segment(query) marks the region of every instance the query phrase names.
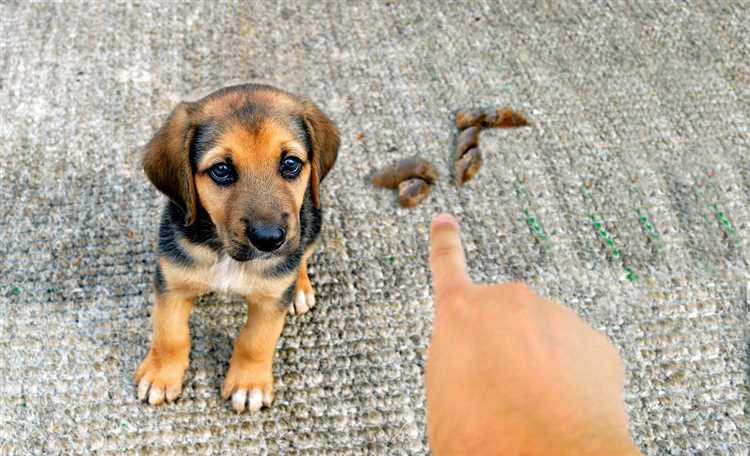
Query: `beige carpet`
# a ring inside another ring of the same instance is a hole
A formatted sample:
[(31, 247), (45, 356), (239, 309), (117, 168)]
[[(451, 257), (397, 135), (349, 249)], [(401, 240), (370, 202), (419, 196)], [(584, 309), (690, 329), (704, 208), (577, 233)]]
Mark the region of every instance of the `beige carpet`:
[[(546, 295), (562, 300), (612, 337), (629, 367), (627, 394), (635, 439), (646, 454), (746, 454), (750, 451), (749, 332), (747, 292), (750, 177), (750, 16), (747, 2), (601, 2), (597, 8), (582, 2), (349, 2), (287, 1), (283, 3), (43, 4), (0, 1), (0, 141), (0, 436), (0, 454), (112, 453), (313, 454), (425, 454), (422, 376), (432, 308), (426, 259), (428, 221), (440, 210), (452, 211), (462, 220), (472, 276), (481, 281), (523, 279)], [(311, 314), (290, 319), (280, 342), (276, 367), (278, 397), (274, 407), (257, 415), (236, 415), (218, 397), (231, 346), (246, 311), (236, 298), (212, 295), (201, 299), (191, 319), (193, 349), (183, 398), (176, 404), (155, 408), (137, 403), (131, 377), (149, 342), (154, 241), (161, 198), (149, 185), (137, 165), (138, 150), (181, 97), (233, 80), (265, 79), (316, 100), (339, 125), (344, 136), (340, 159), (325, 185), (326, 225), (313, 276), (319, 303)], [(509, 104), (529, 114), (534, 128), (483, 133), (484, 166), (477, 178), (460, 191), (449, 183), (446, 170), (454, 138), (451, 113), (458, 107)], [(393, 159), (416, 153), (435, 161), (444, 174), (427, 202), (413, 211), (398, 208), (393, 193), (369, 186), (367, 173)]]

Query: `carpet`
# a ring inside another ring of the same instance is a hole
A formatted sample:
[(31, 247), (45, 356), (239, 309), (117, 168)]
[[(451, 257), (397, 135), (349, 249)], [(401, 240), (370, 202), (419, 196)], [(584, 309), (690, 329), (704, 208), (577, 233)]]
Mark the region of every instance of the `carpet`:
[[(750, 8), (747, 2), (569, 2), (313, 1), (244, 3), (0, 3), (0, 96), (2, 100), (0, 198), (0, 454), (423, 454), (427, 452), (422, 376), (433, 311), (426, 254), (430, 217), (450, 210), (461, 220), (471, 275), (476, 281), (524, 280), (540, 293), (562, 301), (611, 337), (628, 366), (626, 395), (634, 439), (646, 454), (748, 454), (750, 450), (750, 335), (748, 317), (748, 246), (750, 179)], [(210, 295), (200, 298), (190, 320), (193, 345), (183, 396), (177, 403), (156, 408), (137, 403), (132, 375), (148, 347), (156, 228), (163, 199), (148, 183), (139, 167), (138, 152), (179, 100), (228, 82), (260, 79), (314, 99), (340, 127), (343, 139), (338, 163), (325, 182), (323, 247), (311, 263), (318, 304), (310, 314), (290, 318), (277, 348), (275, 406), (256, 415), (236, 415), (218, 396), (234, 338), (245, 318), (245, 308), (236, 296)], [(462, 190), (449, 180), (456, 108), (510, 105), (528, 115), (532, 128), (482, 132), (483, 168)], [(426, 202), (412, 210), (399, 208), (393, 191), (373, 188), (366, 179), (372, 169), (413, 153), (432, 160), (443, 174)]]

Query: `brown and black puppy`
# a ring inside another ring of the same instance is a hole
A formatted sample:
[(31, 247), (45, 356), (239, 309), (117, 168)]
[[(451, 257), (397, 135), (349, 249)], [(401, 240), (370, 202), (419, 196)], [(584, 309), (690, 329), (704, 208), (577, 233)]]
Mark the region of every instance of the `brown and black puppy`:
[(189, 359), (190, 338), (187, 320), (195, 297), (211, 290), (234, 292), (244, 296), (248, 306), (248, 319), (237, 338), (221, 396), (231, 399), (233, 409), (256, 411), (273, 400), (272, 360), (287, 313), (304, 313), (314, 305), (316, 299), (305, 267), (321, 228), (320, 183), (335, 163), (339, 146), (338, 128), (313, 104), (270, 86), (247, 84), (227, 87), (197, 101), (180, 103), (145, 148), (142, 165), (150, 181), (169, 198), (159, 228), (152, 344), (136, 373), (139, 399), (155, 405), (178, 398)]

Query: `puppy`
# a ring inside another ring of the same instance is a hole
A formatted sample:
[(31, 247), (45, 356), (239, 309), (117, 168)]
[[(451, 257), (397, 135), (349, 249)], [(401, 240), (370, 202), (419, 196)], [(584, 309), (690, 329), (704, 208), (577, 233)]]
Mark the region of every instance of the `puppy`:
[(137, 370), (138, 398), (155, 405), (178, 398), (189, 359), (190, 339), (188, 321), (194, 297), (211, 290), (242, 294), (248, 306), (248, 317), (236, 340), (221, 394), (237, 412), (256, 411), (273, 401), (272, 365), (276, 344), (288, 313), (303, 314), (316, 303), (306, 266), (321, 228), (320, 184), (336, 161), (339, 145), (338, 128), (312, 103), (267, 85), (245, 84), (223, 88), (195, 102), (181, 102), (144, 149), (143, 169), (154, 186), (169, 198), (159, 226), (152, 342), (148, 353)]

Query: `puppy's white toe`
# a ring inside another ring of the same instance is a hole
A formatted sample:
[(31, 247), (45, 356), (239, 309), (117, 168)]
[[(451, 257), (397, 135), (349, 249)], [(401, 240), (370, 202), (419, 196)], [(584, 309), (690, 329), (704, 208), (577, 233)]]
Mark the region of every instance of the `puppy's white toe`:
[(168, 387), (165, 391), (166, 402), (171, 402), (175, 401), (181, 394), (182, 390), (181, 384), (176, 386)]
[(140, 401), (142, 401), (146, 400), (150, 386), (150, 383), (144, 378), (142, 378), (139, 383), (138, 388), (138, 393), (137, 393), (139, 402)]
[(251, 391), (248, 398), (248, 408), (250, 412), (256, 412), (260, 410), (263, 404), (263, 397), (261, 390), (256, 388)]
[(244, 411), (247, 397), (247, 392), (243, 389), (239, 389), (233, 393), (231, 399), (232, 407), (236, 412), (240, 413)]
[(311, 310), (315, 305), (315, 296), (314, 292), (310, 292), (305, 294), (308, 307), (308, 310)]
[(301, 314), (306, 313), (309, 309), (306, 296), (303, 291), (299, 291), (296, 296), (295, 301), (296, 313)]
[(154, 405), (158, 405), (164, 402), (165, 397), (164, 390), (158, 387), (152, 385), (149, 392), (149, 396), (148, 400), (149, 404)]
[(263, 394), (263, 405), (266, 406), (271, 406), (271, 405), (273, 401), (273, 394), (267, 391)]

